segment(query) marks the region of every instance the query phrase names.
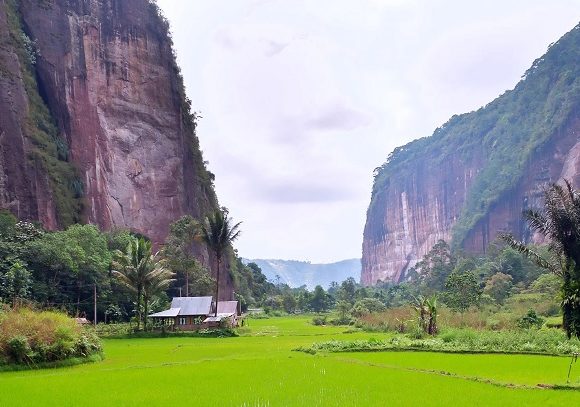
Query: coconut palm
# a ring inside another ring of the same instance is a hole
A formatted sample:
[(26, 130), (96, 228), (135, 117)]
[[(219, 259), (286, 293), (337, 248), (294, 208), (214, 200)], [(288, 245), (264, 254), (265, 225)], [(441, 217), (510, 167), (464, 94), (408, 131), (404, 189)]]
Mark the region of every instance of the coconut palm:
[(541, 233), (548, 241), (548, 255), (542, 255), (526, 244), (516, 240), (509, 234), (501, 235), (502, 239), (540, 266), (558, 275), (562, 281), (562, 298), (563, 324), (568, 336), (574, 335), (580, 338), (580, 194), (569, 181), (565, 180), (563, 185), (555, 184), (550, 185), (544, 192), (545, 203), (543, 211), (527, 210), (524, 215), (532, 230)]
[(175, 274), (170, 270), (165, 267), (165, 262), (163, 259), (159, 259), (159, 255), (157, 254), (152, 255), (149, 262), (149, 270), (145, 275), (143, 283), (143, 297), (144, 319), (143, 323), (145, 332), (147, 329), (147, 319), (150, 301), (156, 296), (165, 291), (171, 284), (174, 280), (173, 278)]
[[(125, 252), (117, 250), (113, 255), (113, 273), (121, 283), (136, 295), (137, 329), (140, 329), (140, 323), (146, 318), (147, 308), (145, 304), (145, 317), (143, 314), (143, 301), (145, 295), (149, 300), (152, 295), (156, 295), (160, 290), (167, 288), (171, 281), (172, 273), (164, 268), (164, 263), (159, 259), (157, 255), (152, 255), (152, 247), (151, 242), (143, 238), (138, 238), (130, 241)], [(144, 325), (146, 328), (146, 321)]]
[(216, 259), (216, 299), (215, 316), (217, 316), (217, 305), (219, 301), (219, 292), (220, 270), (223, 255), (228, 248), (231, 247), (232, 242), (238, 238), (241, 233), (239, 229), (241, 222), (233, 225), (231, 220), (228, 216), (228, 212), (224, 207), (212, 215), (206, 217), (204, 221), (201, 225), (200, 238), (215, 255)]

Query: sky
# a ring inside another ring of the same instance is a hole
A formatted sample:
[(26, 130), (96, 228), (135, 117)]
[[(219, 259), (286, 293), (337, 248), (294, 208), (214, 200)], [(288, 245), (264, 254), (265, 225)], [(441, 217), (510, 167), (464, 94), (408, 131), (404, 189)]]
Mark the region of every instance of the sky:
[(242, 257), (303, 260), (318, 263), (360, 257), (364, 225), (372, 187), (372, 174), (394, 148), (433, 133), (434, 129), (446, 122), (452, 115), (471, 111), (483, 106), (508, 89), (513, 88), (528, 67), (547, 50), (548, 46), (574, 27), (580, 21), (580, 0), (488, 0), (484, 1), (444, 0), (157, 0), (170, 23), (177, 57), (193, 109), (201, 114), (197, 133), (209, 170), (216, 174), (215, 184), (220, 204), (227, 207), (234, 221), (242, 221), (242, 234), (235, 245)]

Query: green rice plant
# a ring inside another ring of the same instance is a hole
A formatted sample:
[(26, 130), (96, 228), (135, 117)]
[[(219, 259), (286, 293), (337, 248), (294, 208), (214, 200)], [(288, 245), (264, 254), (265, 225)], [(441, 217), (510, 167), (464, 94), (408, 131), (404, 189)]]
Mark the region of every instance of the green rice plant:
[[(406, 335), (358, 332), (344, 333), (344, 327), (312, 326), (312, 314), (263, 320), (251, 320), (244, 336), (225, 338), (180, 337), (107, 339), (103, 341), (107, 357), (105, 361), (51, 371), (0, 372), (0, 405), (13, 406), (113, 405), (132, 406), (163, 406), (183, 404), (185, 395), (188, 404), (216, 406), (360, 406), (409, 405), (433, 406), (446, 405), (460, 406), (485, 405), (517, 406), (528, 405), (577, 405), (580, 392), (574, 391), (580, 383), (579, 373), (575, 366), (571, 369), (570, 382), (565, 383), (570, 361), (569, 357), (530, 355), (442, 353), (428, 351), (431, 343), (440, 341), (440, 337), (425, 341), (420, 345)], [(314, 342), (330, 342), (339, 349), (345, 349), (343, 342), (349, 342), (349, 350), (342, 352), (291, 352), (296, 347), (308, 347)], [(406, 345), (424, 346), (419, 351), (376, 352), (384, 343), (397, 348)], [(235, 391), (223, 391), (226, 383), (235, 383)], [(74, 359), (68, 359), (61, 364), (73, 363)], [(183, 390), (191, 388), (193, 382), (196, 391)], [(14, 365), (15, 370), (23, 365)]]

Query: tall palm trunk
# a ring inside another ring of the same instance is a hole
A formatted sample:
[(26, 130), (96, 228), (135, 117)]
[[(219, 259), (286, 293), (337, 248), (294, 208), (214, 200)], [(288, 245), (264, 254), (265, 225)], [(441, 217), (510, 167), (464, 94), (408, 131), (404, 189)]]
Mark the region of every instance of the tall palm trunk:
[(143, 321), (144, 331), (147, 331), (147, 325), (148, 307), (148, 303), (149, 299), (146, 297), (144, 297), (144, 303), (143, 301), (144, 309), (144, 317)]
[(219, 256), (217, 259), (217, 265), (216, 284), (216, 303), (215, 312), (214, 316), (217, 317), (218, 310), (219, 296), (219, 291), (220, 271), (220, 265), (221, 261)]
[(137, 330), (140, 330), (140, 325), (142, 318), (141, 308), (142, 288), (138, 286), (137, 299), (136, 309), (137, 313)]

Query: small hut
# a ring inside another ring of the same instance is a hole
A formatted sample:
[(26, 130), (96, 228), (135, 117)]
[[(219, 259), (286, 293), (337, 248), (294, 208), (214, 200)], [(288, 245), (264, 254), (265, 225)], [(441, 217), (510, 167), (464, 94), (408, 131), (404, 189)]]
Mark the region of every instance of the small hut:
[(210, 315), (203, 321), (204, 325), (211, 327), (216, 327), (221, 325), (223, 321), (227, 321), (227, 323), (230, 327), (234, 327), (238, 326), (240, 314), (239, 309), (239, 305), (238, 301), (219, 301), (217, 308), (217, 316), (214, 315)]

